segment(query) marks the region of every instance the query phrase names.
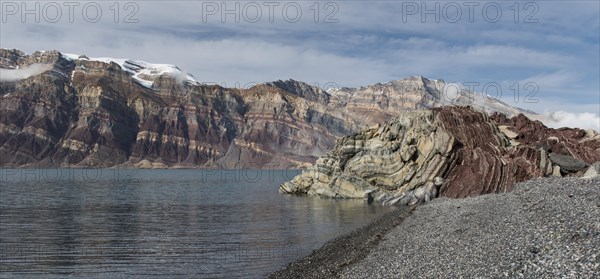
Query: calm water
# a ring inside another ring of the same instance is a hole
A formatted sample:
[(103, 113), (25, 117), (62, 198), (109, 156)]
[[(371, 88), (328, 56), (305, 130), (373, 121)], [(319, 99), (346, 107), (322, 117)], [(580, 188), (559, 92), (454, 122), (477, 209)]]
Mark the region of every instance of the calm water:
[(95, 170), (70, 169), (54, 170), (16, 170), (0, 169), (0, 278), (128, 277), (180, 277), (185, 278), (214, 277), (261, 277), (311, 252), (326, 241), (367, 223), (391, 208), (366, 205), (362, 200), (334, 200), (306, 197), (296, 197), (277, 194), (278, 185), (296, 175), (297, 171), (261, 171), (239, 170), (235, 171), (191, 170), (125, 170), (121, 169)]

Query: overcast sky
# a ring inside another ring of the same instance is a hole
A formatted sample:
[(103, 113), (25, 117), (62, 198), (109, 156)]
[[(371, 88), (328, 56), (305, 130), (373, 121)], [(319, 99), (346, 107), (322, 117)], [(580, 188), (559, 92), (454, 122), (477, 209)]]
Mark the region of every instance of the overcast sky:
[[(131, 58), (156, 63), (175, 64), (201, 81), (218, 83), (230, 86), (292, 78), (314, 84), (334, 83), (340, 86), (357, 86), (389, 81), (415, 75), (452, 82), (478, 82), (474, 89), (480, 92), (484, 85), (493, 82), (501, 85), (503, 101), (512, 105), (532, 109), (541, 113), (560, 110), (576, 113), (600, 114), (600, 7), (598, 1), (497, 2), (323, 1), (268, 2), (232, 1), (130, 1), (114, 6), (114, 1), (80, 2), (39, 2), (3, 1), (0, 46), (4, 48), (17, 48), (29, 53), (38, 50), (54, 50), (97, 57)], [(535, 88), (539, 88), (534, 98), (538, 103), (523, 103), (523, 99)], [(34, 14), (22, 13), (26, 9), (39, 11), (38, 24)], [(517, 86), (521, 95), (516, 103), (514, 96)]]

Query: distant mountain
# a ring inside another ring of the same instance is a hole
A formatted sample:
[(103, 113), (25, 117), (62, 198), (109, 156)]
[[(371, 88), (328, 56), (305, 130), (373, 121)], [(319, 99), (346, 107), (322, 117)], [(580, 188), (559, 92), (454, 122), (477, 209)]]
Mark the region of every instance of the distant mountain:
[(369, 123), (380, 123), (384, 120), (388, 120), (392, 117), (398, 115), (400, 111), (447, 106), (470, 106), (489, 113), (498, 112), (513, 116), (520, 114), (524, 114), (528, 116), (538, 116), (535, 112), (513, 107), (494, 98), (467, 90), (458, 84), (452, 83), (447, 84), (442, 80), (433, 80), (420, 76), (411, 77), (382, 84), (380, 83), (358, 88), (348, 88), (334, 89), (327, 91), (332, 95), (332, 99), (338, 99), (342, 106), (351, 114), (367, 116)]
[(215, 85), (205, 85), (173, 65), (157, 64), (125, 59), (101, 58), (90, 58), (84, 55), (65, 54), (57, 51), (36, 52), (28, 55), (18, 50), (0, 49), (0, 167), (108, 167), (115, 166), (150, 167), (270, 168), (307, 167), (334, 146), (336, 139), (390, 119), (408, 110), (458, 104), (467, 105), (487, 111), (498, 111), (512, 116), (519, 113), (534, 114), (508, 105), (494, 99), (470, 96), (477, 95), (462, 89), (448, 94), (444, 81), (428, 79), (420, 76), (358, 88), (323, 89), (293, 80), (269, 82), (246, 89), (226, 88)]

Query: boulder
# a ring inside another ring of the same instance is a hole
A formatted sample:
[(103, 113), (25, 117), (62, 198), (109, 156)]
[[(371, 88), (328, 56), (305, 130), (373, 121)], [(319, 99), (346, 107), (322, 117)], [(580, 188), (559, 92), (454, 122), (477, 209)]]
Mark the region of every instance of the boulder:
[(600, 162), (596, 162), (590, 166), (583, 176), (583, 178), (595, 178), (600, 177)]
[(562, 177), (561, 170), (560, 166), (554, 166), (552, 170), (552, 176), (557, 177)]
[(586, 169), (589, 165), (583, 161), (575, 158), (571, 156), (553, 153), (550, 153), (548, 156), (550, 160), (553, 164), (558, 165), (563, 173), (574, 172), (580, 171)]

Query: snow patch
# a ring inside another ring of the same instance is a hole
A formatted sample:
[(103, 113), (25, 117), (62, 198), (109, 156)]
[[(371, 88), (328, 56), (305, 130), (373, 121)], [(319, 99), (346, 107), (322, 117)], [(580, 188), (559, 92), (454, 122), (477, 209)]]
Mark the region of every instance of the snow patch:
[(78, 60), (80, 55), (65, 53), (61, 53), (62, 57), (67, 60), (72, 60), (70, 61)]
[[(105, 63), (109, 63), (113, 62), (119, 65), (123, 70), (132, 75), (132, 77), (142, 85), (149, 88), (152, 88), (155, 78), (162, 75), (167, 74), (174, 78), (179, 83), (183, 84), (187, 83), (199, 86), (200, 82), (194, 78), (191, 74), (185, 73), (175, 65), (165, 64), (155, 64), (137, 60), (124, 59), (120, 59), (108, 57), (100, 57), (98, 58), (89, 58), (90, 61), (97, 61)], [(63, 58), (71, 60), (77, 60), (82, 59), (80, 55), (72, 54), (63, 54)]]

